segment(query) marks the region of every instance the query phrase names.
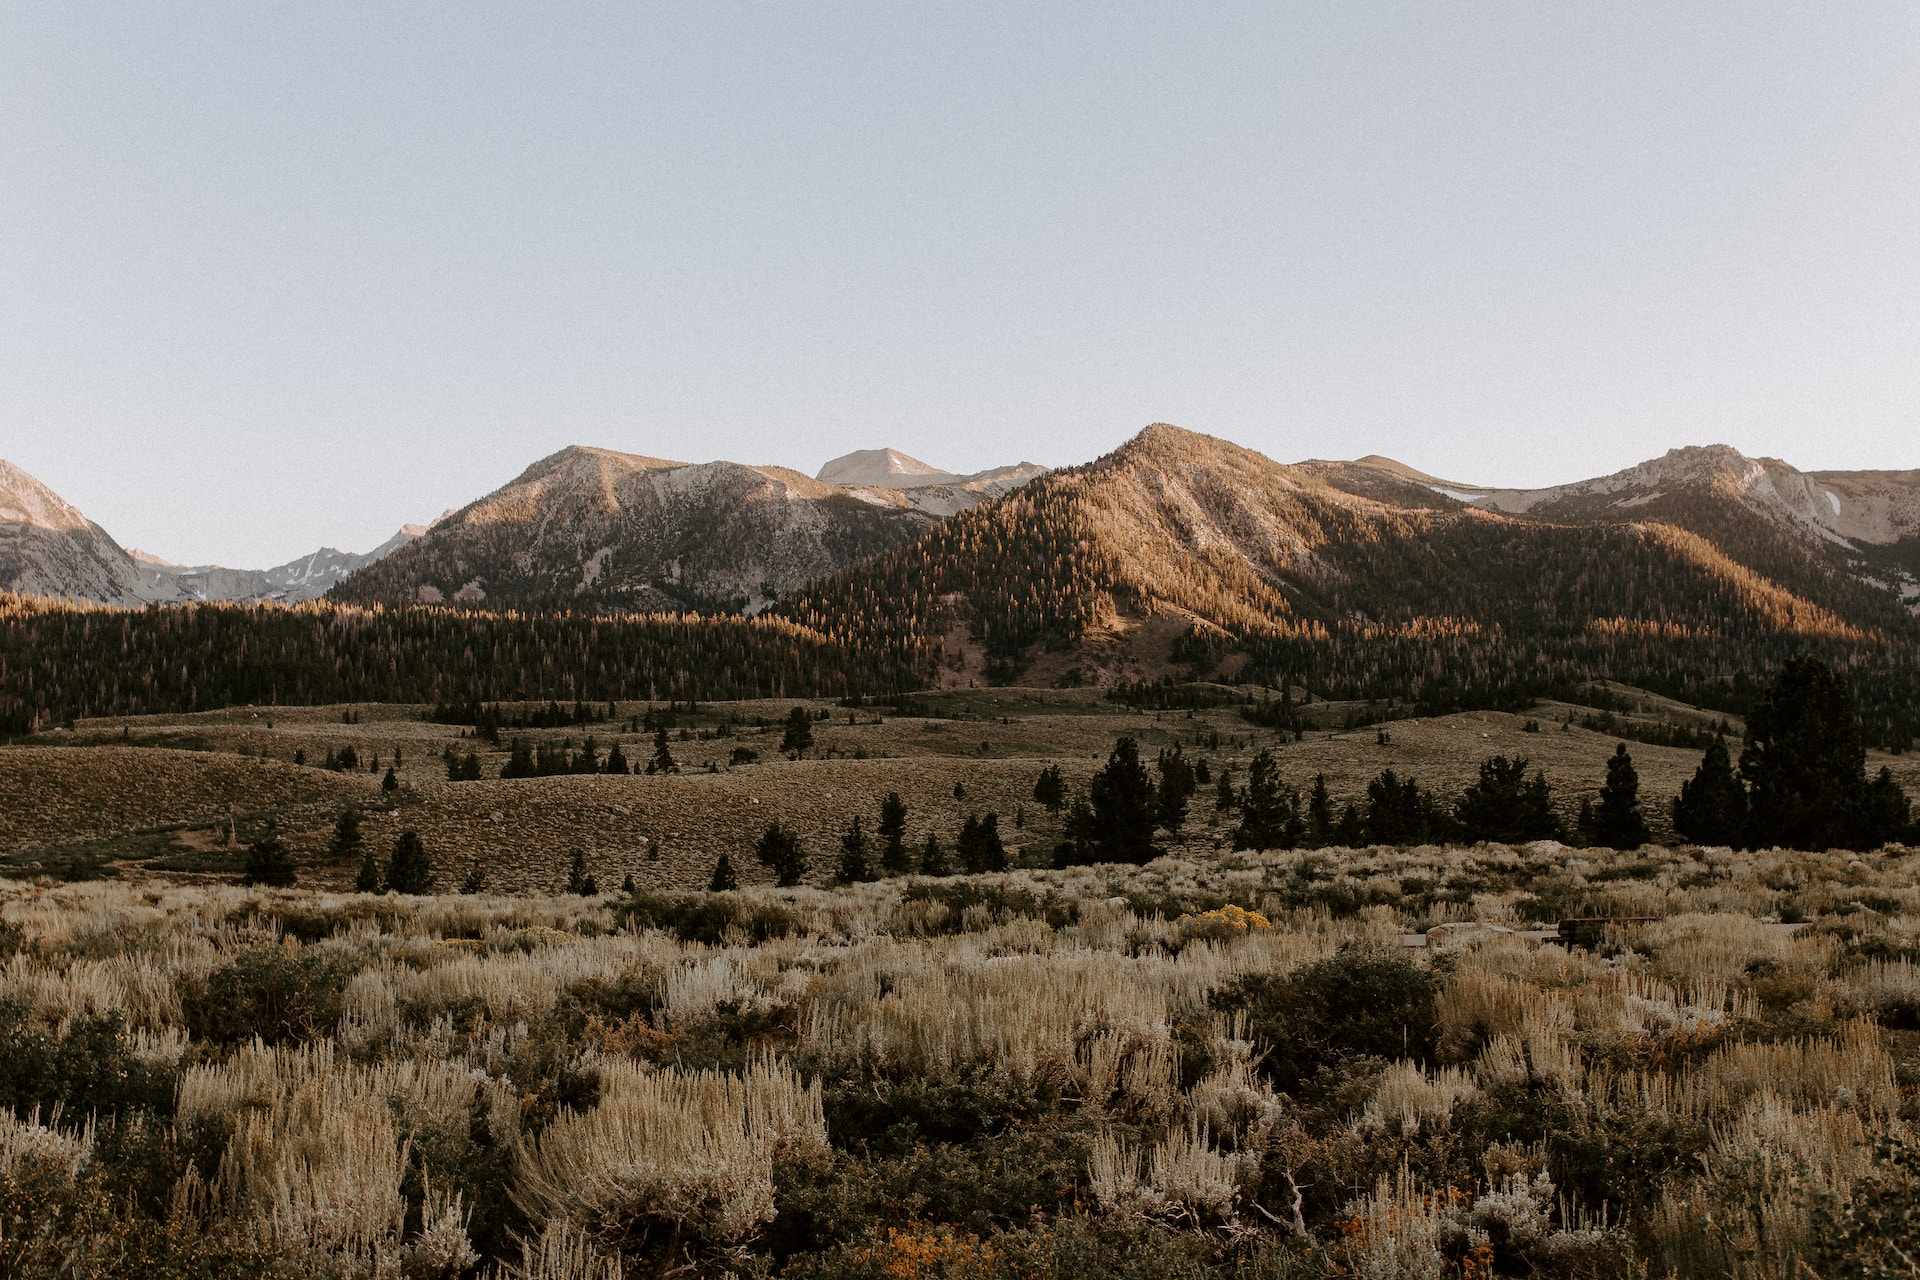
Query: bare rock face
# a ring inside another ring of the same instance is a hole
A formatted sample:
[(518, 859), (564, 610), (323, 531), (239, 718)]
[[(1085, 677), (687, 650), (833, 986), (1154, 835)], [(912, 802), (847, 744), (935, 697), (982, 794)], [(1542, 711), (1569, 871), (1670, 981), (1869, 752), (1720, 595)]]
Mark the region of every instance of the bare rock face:
[(334, 598), (352, 601), (481, 601), (502, 607), (758, 612), (810, 581), (916, 537), (944, 517), (1008, 490), (1045, 469), (1030, 466), (956, 477), (891, 450), (864, 451), (830, 463), (818, 480), (790, 470), (720, 461), (694, 465), (575, 445), (536, 463), (509, 484), (438, 522), (423, 539), (338, 586)]

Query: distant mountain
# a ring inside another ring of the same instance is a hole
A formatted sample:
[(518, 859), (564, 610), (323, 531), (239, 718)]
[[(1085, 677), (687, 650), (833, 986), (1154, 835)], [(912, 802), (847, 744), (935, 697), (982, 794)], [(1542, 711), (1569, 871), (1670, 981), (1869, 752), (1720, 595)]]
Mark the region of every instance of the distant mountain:
[[(808, 589), (785, 610), (799, 622), (865, 636), (946, 680), (1126, 680), (1216, 668), (1315, 680), (1348, 696), (1440, 697), (1440, 691), (1478, 687), (1475, 700), (1622, 671), (1673, 682), (1735, 679), (1805, 645), (1908, 645), (1920, 631), (1892, 593), (1847, 567), (1860, 546), (1830, 530), (1802, 535), (1791, 483), (1774, 480), (1778, 502), (1748, 489), (1718, 501), (1614, 486), (1608, 500), (1644, 498), (1609, 517), (1569, 493), (1530, 504), (1426, 476), (1388, 460), (1284, 465), (1227, 442), (1157, 424), (1101, 460), (1051, 474), (947, 521), (918, 540)], [(1894, 511), (1900, 486), (1884, 479), (1851, 483)], [(1691, 460), (1671, 475), (1696, 474)]]
[(425, 533), (424, 526), (408, 525), (371, 553), (357, 554), (328, 548), (269, 570), (236, 570), (213, 566), (178, 566), (143, 551), (123, 549), (113, 538), (35, 478), (13, 464), (0, 459), (0, 588), (25, 594), (126, 606), (194, 601), (274, 601), (288, 603), (316, 599), (347, 574), (379, 560)]
[(105, 532), (34, 477), (10, 462), (0, 459), (0, 588), (33, 595), (127, 605), (174, 597), (169, 593), (154, 595), (138, 564)]
[(128, 552), (138, 563), (145, 582), (157, 593), (170, 584), (177, 595), (168, 598), (203, 601), (234, 601), (295, 603), (319, 598), (346, 576), (375, 563), (426, 534), (428, 526), (409, 523), (369, 553), (354, 553), (327, 547), (278, 567), (264, 570), (231, 569), (216, 565), (178, 566), (136, 549)]
[(1028, 464), (965, 477), (943, 472), (891, 450), (864, 451), (833, 461), (816, 480), (787, 469), (720, 462), (688, 464), (574, 445), (534, 464), (512, 482), (438, 522), (423, 539), (335, 587), (333, 597), (348, 601), (452, 601), (517, 607), (758, 612), (807, 583), (916, 537), (941, 519), (1011, 490), (1045, 469)]
[(1309, 463), (1304, 466), (1345, 491), (1416, 505), (1466, 505), (1537, 521), (1567, 524), (1661, 523), (1698, 534), (1752, 569), (1844, 609), (1873, 611), (1884, 596), (1920, 613), (1920, 471), (1803, 472), (1776, 458), (1748, 458), (1726, 445), (1682, 448), (1608, 476), (1534, 490), (1496, 489), (1436, 479), (1385, 458), (1371, 457), (1352, 463)]

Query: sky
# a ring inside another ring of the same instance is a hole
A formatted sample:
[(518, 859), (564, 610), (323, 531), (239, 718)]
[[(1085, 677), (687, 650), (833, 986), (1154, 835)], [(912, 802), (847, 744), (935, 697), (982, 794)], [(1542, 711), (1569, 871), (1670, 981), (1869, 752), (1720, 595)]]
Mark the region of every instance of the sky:
[(1723, 442), (1810, 468), (1920, 468), (1920, 10), (1907, 3), (1525, 2), (1169, 4), (540, 3), (10, 3), (0, 7), (0, 454), (33, 472), (122, 541), (178, 561), (263, 568), (326, 544), (356, 550), (489, 491), (565, 444), (815, 469), (839, 453), (886, 444), (951, 470), (1088, 461), (1157, 420), (1228, 438), (1284, 461), (1381, 453), (1460, 482), (1533, 487), (1612, 471), (1680, 445)]

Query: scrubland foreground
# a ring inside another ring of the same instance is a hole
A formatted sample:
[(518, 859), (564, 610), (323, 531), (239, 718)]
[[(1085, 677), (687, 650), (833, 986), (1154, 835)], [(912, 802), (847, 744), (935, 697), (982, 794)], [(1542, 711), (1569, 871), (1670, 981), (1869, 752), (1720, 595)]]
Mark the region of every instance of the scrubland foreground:
[[(1548, 845), (1248, 854), (811, 889), (561, 898), (365, 895), (198, 886), (0, 883), (5, 957), (0, 979), (0, 1275), (523, 1277), (545, 1280), (672, 1275), (831, 1277), (1328, 1276), (1797, 1277), (1911, 1275), (1920, 1160), (1910, 1137), (1920, 1059), (1920, 854), (1737, 854), (1724, 850), (1575, 851)], [(1528, 932), (1522, 920), (1612, 916), (1568, 947)]]

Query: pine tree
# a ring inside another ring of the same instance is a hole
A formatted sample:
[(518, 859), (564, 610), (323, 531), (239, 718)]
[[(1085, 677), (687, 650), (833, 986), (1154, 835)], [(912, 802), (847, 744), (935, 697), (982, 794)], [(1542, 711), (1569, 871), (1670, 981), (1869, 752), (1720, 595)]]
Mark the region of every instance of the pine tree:
[(1241, 807), (1242, 819), (1232, 836), (1235, 849), (1291, 849), (1298, 846), (1305, 831), (1297, 793), (1282, 782), (1278, 765), (1271, 751), (1263, 750), (1252, 761)]
[(1876, 777), (1866, 788), (1859, 821), (1859, 848), (1876, 848), (1886, 844), (1907, 842), (1912, 834), (1912, 804), (1887, 767), (1883, 766)]
[(1065, 789), (1060, 769), (1057, 765), (1047, 765), (1041, 772), (1033, 790), (1032, 798), (1053, 813), (1058, 813), (1065, 803)]
[(1749, 844), (1812, 850), (1861, 846), (1858, 818), (1865, 800), (1865, 756), (1847, 683), (1824, 663), (1812, 658), (1797, 658), (1786, 662), (1768, 693), (1748, 716), (1745, 746), (1740, 756), (1740, 771), (1749, 788)]
[(399, 834), (389, 860), (385, 878), (387, 887), (398, 894), (423, 895), (431, 892), (431, 864), (423, 843), (415, 830), (405, 830)]
[(584, 850), (576, 847), (571, 850), (565, 892), (570, 895), (580, 895), (584, 893), (587, 879)]
[(1171, 835), (1177, 836), (1187, 817), (1188, 802), (1198, 786), (1193, 772), (1179, 745), (1175, 745), (1171, 750), (1162, 750), (1157, 757), (1156, 767), (1161, 779), (1157, 788), (1156, 823)]
[(803, 757), (806, 751), (813, 746), (812, 717), (805, 707), (797, 706), (791, 709), (786, 721), (780, 749), (783, 753), (790, 752)]
[(807, 861), (803, 846), (797, 835), (786, 831), (776, 821), (770, 823), (755, 846), (756, 858), (775, 873), (778, 887), (791, 887), (799, 885), (807, 869)]
[(484, 877), (480, 862), (476, 859), (471, 863), (469, 871), (460, 886), (460, 892), (465, 895), (473, 895), (482, 892), (484, 888)]
[(609, 751), (604, 767), (604, 772), (609, 775), (615, 775), (626, 776), (631, 774), (631, 767), (617, 739)]
[(1734, 846), (1743, 840), (1747, 824), (1747, 796), (1745, 787), (1734, 772), (1724, 737), (1717, 736), (1708, 746), (1692, 778), (1682, 784), (1680, 794), (1672, 800), (1672, 823), (1675, 831), (1685, 840), (1700, 846)]
[(285, 843), (279, 836), (275, 827), (270, 824), (267, 831), (249, 846), (245, 870), (242, 880), (243, 884), (276, 887), (290, 887), (295, 884), (297, 877), (293, 861)]
[(1530, 781), (1526, 776), (1527, 758), (1498, 755), (1481, 762), (1477, 781), (1468, 787), (1456, 806), (1456, 817), (1463, 840), (1514, 844), (1543, 839), (1557, 839), (1564, 833), (1551, 804), (1551, 788), (1540, 770)]
[(837, 876), (838, 882), (844, 884), (860, 883), (874, 878), (868, 860), (865, 837), (860, 818), (856, 815), (841, 839), (841, 853)]
[(510, 758), (508, 762), (502, 766), (500, 777), (504, 779), (524, 779), (538, 776), (538, 768), (532, 746), (524, 739), (516, 738), (512, 741)]
[(1344, 806), (1339, 820), (1335, 825), (1329, 843), (1344, 848), (1356, 848), (1362, 846), (1366, 839), (1365, 822), (1358, 804), (1350, 801)]
[(716, 893), (732, 891), (738, 888), (737, 876), (727, 854), (722, 852), (717, 861), (708, 886), (708, 891)]
[(1638, 849), (1650, 839), (1650, 832), (1641, 812), (1638, 796), (1638, 777), (1625, 743), (1617, 743), (1615, 754), (1608, 760), (1606, 781), (1583, 831), (1590, 845), (1624, 851)]
[(1321, 848), (1333, 843), (1336, 821), (1324, 772), (1316, 776), (1308, 799), (1306, 811), (1306, 833), (1304, 842), (1308, 847)]
[(647, 774), (678, 774), (679, 768), (671, 753), (666, 729), (663, 725), (656, 730), (653, 756), (646, 768)]
[(398, 790), (399, 784), (394, 768), (389, 767), (386, 772), (381, 785), (381, 789), (384, 794), (391, 794)]
[(983, 819), (971, 814), (966, 818), (957, 841), (957, 849), (962, 867), (967, 874), (1006, 870), (1007, 862), (1005, 850), (999, 833), (997, 813), (990, 813)]
[(1217, 812), (1226, 813), (1237, 807), (1240, 802), (1238, 793), (1231, 779), (1231, 766), (1222, 766), (1216, 790), (1215, 808)]
[(951, 873), (943, 849), (936, 834), (929, 832), (922, 850), (920, 874), (931, 877), (945, 877)]
[(1158, 854), (1153, 842), (1156, 805), (1155, 789), (1145, 767), (1139, 761), (1137, 742), (1128, 736), (1118, 739), (1107, 764), (1090, 782), (1088, 800), (1074, 804), (1067, 821), (1068, 841), (1061, 846), (1069, 863), (1117, 862), (1143, 865)]
[(635, 882), (631, 873), (629, 871), (624, 877), (622, 884), (621, 892), (626, 896), (630, 898), (634, 896), (637, 892)]
[(880, 817), (876, 830), (883, 842), (882, 866), (887, 875), (896, 876), (910, 873), (912, 867), (910, 854), (905, 843), (907, 811), (899, 792), (890, 792), (882, 803)]
[(1392, 769), (1384, 771), (1368, 784), (1368, 802), (1364, 822), (1364, 839), (1367, 844), (1401, 846), (1443, 842), (1454, 834), (1454, 824), (1432, 795), (1419, 786), (1414, 778), (1400, 779)]

